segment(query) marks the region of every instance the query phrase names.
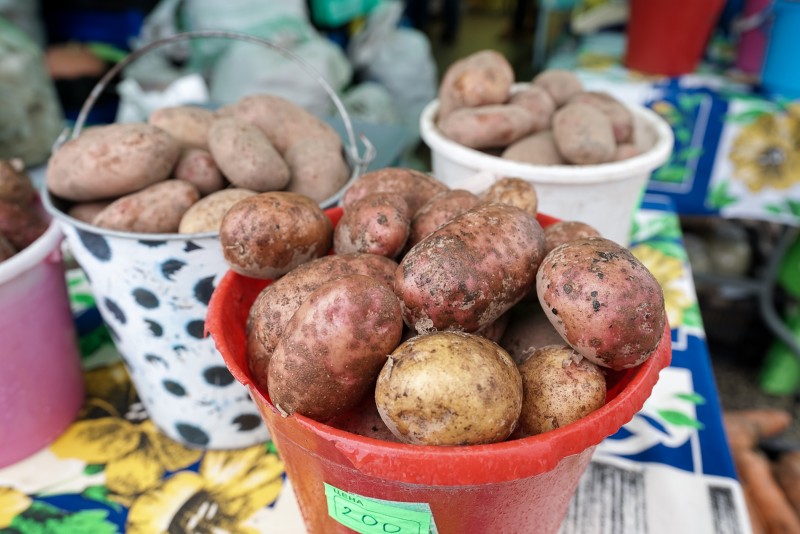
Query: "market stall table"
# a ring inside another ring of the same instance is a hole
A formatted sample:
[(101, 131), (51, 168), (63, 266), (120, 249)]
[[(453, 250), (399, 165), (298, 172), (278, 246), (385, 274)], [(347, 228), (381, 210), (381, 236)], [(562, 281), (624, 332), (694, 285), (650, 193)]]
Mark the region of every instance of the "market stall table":
[[(0, 471), (0, 532), (93, 532), (191, 532), (202, 529), (236, 532), (304, 533), (303, 521), (281, 462), (271, 442), (244, 449), (225, 451), (190, 450), (168, 439), (148, 419), (104, 327), (99, 322), (86, 279), (76, 269), (68, 277), (84, 357), (87, 397), (81, 416), (58, 440), (33, 456)], [(600, 443), (575, 495), (562, 528), (562, 534), (614, 533), (619, 534), (694, 532), (729, 534), (750, 532), (745, 506), (723, 429), (719, 403), (686, 253), (682, 244), (678, 218), (667, 198), (647, 197), (634, 223), (632, 249), (662, 283), (672, 332), (673, 358), (642, 410), (616, 434)], [(510, 532), (535, 532), (535, 526), (510, 526)], [(240, 424), (258, 424), (256, 418)]]

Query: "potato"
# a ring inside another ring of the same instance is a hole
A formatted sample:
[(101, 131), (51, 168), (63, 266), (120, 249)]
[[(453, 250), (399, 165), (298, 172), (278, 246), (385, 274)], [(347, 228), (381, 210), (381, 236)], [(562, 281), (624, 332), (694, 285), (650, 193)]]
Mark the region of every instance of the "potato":
[(341, 430), (366, 437), (383, 441), (394, 442), (401, 442), (388, 428), (381, 418), (376, 405), (374, 395), (366, 395), (360, 404), (352, 410), (333, 419), (327, 422), (328, 425)]
[(69, 140), (54, 152), (48, 163), (46, 181), (47, 187), (53, 194), (72, 201), (91, 201), (119, 197), (139, 191), (151, 185), (164, 180), (170, 175), (181, 153), (180, 144), (164, 130), (148, 124), (112, 124), (88, 129), (75, 139)]
[(332, 145), (326, 140), (311, 139), (294, 143), (284, 154), (291, 175), (287, 190), (307, 196), (320, 203), (331, 197), (343, 188), (349, 179), (351, 171), (343, 157), (340, 145)]
[(256, 126), (266, 135), (274, 147), (283, 155), (296, 143), (311, 140), (324, 141), (332, 147), (333, 151), (341, 153), (341, 139), (332, 127), (301, 107), (288, 100), (274, 95), (261, 94), (248, 96), (229, 106), (222, 108), (219, 113), (221, 116), (230, 115)]
[(597, 366), (567, 346), (552, 345), (536, 349), (525, 362), (519, 366), (523, 387), (523, 400), (519, 423), (518, 434), (522, 436), (535, 435), (569, 425), (605, 405), (606, 387), (604, 375)]
[(516, 105), (492, 105), (475, 108), (463, 108), (455, 111), (439, 122), (439, 128), (444, 136), (462, 145), (476, 149), (481, 149), (495, 147), (504, 147), (524, 137), (533, 131), (534, 117), (527, 109)]
[(346, 190), (342, 199), (342, 205), (345, 210), (356, 201), (368, 195), (375, 193), (397, 193), (407, 202), (412, 218), (422, 206), (435, 195), (448, 189), (445, 184), (426, 174), (412, 169), (390, 167), (369, 172), (363, 175)]
[(332, 245), (333, 229), (331, 221), (314, 201), (304, 196), (289, 192), (267, 192), (241, 200), (231, 207), (225, 215), (220, 228), (220, 241), (225, 259), (231, 269), (240, 274), (254, 278), (275, 279), (301, 264), (327, 254)]
[(633, 116), (629, 109), (608, 93), (592, 91), (586, 91), (573, 96), (569, 101), (570, 103), (579, 102), (593, 106), (607, 116), (611, 121), (616, 143), (626, 143), (631, 139), (633, 130)]
[(510, 160), (535, 165), (562, 165), (566, 163), (558, 150), (551, 130), (544, 130), (522, 138), (508, 146), (498, 157)]
[(505, 103), (508, 99), (511, 86), (514, 81), (514, 74), (513, 69), (505, 57), (501, 54), (492, 50), (483, 50), (463, 58), (453, 63), (444, 74), (439, 90), (439, 105), (438, 116), (440, 120), (445, 118), (456, 109), (463, 108)]
[(368, 253), (393, 258), (399, 255), (406, 243), (409, 233), (410, 220), (408, 205), (400, 195), (388, 193), (377, 193), (363, 198), (349, 206), (344, 212), (342, 217), (334, 231), (334, 250), (337, 254), (357, 252)]
[(113, 201), (109, 200), (100, 200), (102, 201), (85, 202), (72, 205), (67, 212), (69, 216), (88, 224), (93, 224), (95, 217), (107, 207)]
[(388, 355), (399, 343), (403, 326), (398, 299), (387, 286), (371, 277), (355, 274), (326, 283), (313, 292), (298, 309), (287, 324), (270, 360), (268, 371), (268, 389), (272, 402), (281, 413), (287, 415), (298, 413), (320, 421), (324, 421), (341, 414), (357, 405), (371, 389)]
[(420, 334), (434, 330), (459, 330), (474, 332), (493, 322), (528, 293), (533, 285), (535, 274), (543, 256), (544, 233), (537, 220), (529, 214), (515, 207), (501, 204), (478, 205), (457, 217), (421, 241), (404, 256), (396, 272), (394, 288), (401, 300), (405, 322)]
[(510, 322), (510, 313), (506, 312), (493, 322), (477, 331), (475, 334), (483, 337), (495, 343), (499, 343)]
[(202, 196), (206, 196), (222, 189), (226, 186), (226, 180), (221, 174), (212, 156), (208, 151), (200, 149), (185, 150), (177, 163), (173, 174), (175, 179), (186, 181), (194, 185)]
[(265, 288), (257, 297), (249, 312), (247, 333), (248, 365), (257, 384), (263, 389), (267, 389), (266, 377), (270, 358), (288, 322), (300, 306), (312, 292), (327, 282), (352, 274), (360, 274), (372, 277), (392, 289), (397, 262), (381, 256), (355, 253), (351, 254), (324, 256), (297, 267)]
[(229, 209), (235, 204), (241, 200), (257, 195), (254, 191), (238, 188), (230, 188), (215, 192), (199, 200), (186, 211), (181, 219), (178, 229), (179, 233), (195, 233), (215, 231), (220, 231), (222, 220)]
[(10, 242), (0, 233), (0, 262), (4, 261), (9, 258), (16, 254), (16, 250)]
[(48, 226), (47, 222), (37, 210), (32, 207), (24, 207), (4, 200), (0, 200), (0, 235), (3, 235), (17, 251), (21, 251), (31, 244), (45, 232)]
[(589, 237), (601, 237), (600, 233), (593, 227), (589, 224), (578, 221), (559, 221), (544, 229), (545, 240), (546, 242), (545, 255), (562, 244), (572, 241)]
[(209, 149), (218, 167), (231, 183), (239, 187), (259, 192), (282, 190), (288, 184), (290, 176), (287, 164), (260, 129), (253, 125), (232, 117), (224, 117), (214, 120), (208, 132)]
[(666, 321), (663, 292), (658, 282), (646, 267), (626, 249), (606, 238), (590, 237), (564, 244), (551, 251), (542, 262), (537, 274), (536, 285), (538, 298), (549, 319), (568, 344), (585, 357), (598, 365), (618, 370), (636, 366), (648, 359), (658, 345), (663, 334)]
[(480, 336), (456, 332), (439, 332), (412, 338), (401, 345), (390, 355), (378, 377), (375, 392), (376, 403), (380, 416), (393, 434), (406, 444), (454, 446), (494, 443), (505, 440), (515, 428), (521, 411), (522, 397), (522, 381), (516, 366), (506, 352), (494, 343)]
[(553, 121), (553, 135), (559, 152), (566, 161), (575, 164), (597, 164), (611, 161), (616, 153), (616, 144), (611, 121), (600, 111), (591, 106), (581, 103), (569, 103), (555, 113)]
[(530, 355), (533, 349), (537, 349), (549, 345), (563, 345), (565, 341), (552, 324), (537, 301), (530, 302), (524, 301), (518, 304), (507, 313), (510, 317), (509, 323), (499, 342), (500, 346), (504, 348), (518, 365), (522, 364)]
[(9, 161), (0, 160), (0, 199), (9, 202), (24, 206), (32, 202), (37, 194), (29, 177), (22, 172), (18, 171)]
[(494, 202), (514, 206), (521, 209), (535, 217), (537, 215), (538, 199), (536, 191), (532, 184), (524, 180), (517, 178), (502, 178), (494, 183), (481, 195), (481, 199), (486, 202)]
[(152, 112), (148, 118), (148, 123), (160, 128), (170, 134), (184, 148), (208, 149), (208, 131), (214, 119), (214, 113), (209, 110), (192, 106), (176, 106), (157, 109)]
[(553, 69), (548, 69), (535, 76), (532, 82), (533, 86), (538, 86), (547, 91), (555, 103), (556, 107), (560, 107), (567, 103), (574, 96), (583, 91), (583, 85), (579, 78), (571, 72), (565, 70)]
[(410, 224), (410, 233), (407, 248), (413, 247), (424, 238), (452, 219), (474, 207), (481, 201), (477, 195), (465, 190), (446, 190), (435, 195), (419, 209)]
[(106, 229), (138, 233), (177, 233), (182, 217), (191, 206), (200, 199), (200, 195), (196, 188), (188, 182), (176, 180), (168, 180), (150, 186), (136, 193), (124, 196), (111, 203), (93, 218), (92, 224)]
[(543, 87), (532, 85), (524, 90), (514, 93), (508, 102), (513, 105), (517, 105), (525, 108), (531, 113), (534, 119), (532, 131), (536, 132), (550, 128), (553, 113), (555, 112), (556, 106), (552, 98)]

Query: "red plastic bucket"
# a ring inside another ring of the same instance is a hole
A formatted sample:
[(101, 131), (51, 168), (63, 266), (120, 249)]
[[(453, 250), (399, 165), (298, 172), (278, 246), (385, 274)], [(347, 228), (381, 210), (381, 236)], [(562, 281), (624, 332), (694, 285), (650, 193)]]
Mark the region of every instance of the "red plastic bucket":
[(630, 15), (627, 30), (627, 44), (625, 64), (628, 68), (648, 73), (672, 76), (693, 72), (700, 60), (709, 38), (724, 6), (724, 0), (630, 0)]
[[(648, 398), (661, 370), (669, 364), (671, 356), (670, 334), (668, 325), (657, 351), (639, 368), (608, 374), (607, 405), (575, 423), (538, 436), (488, 445), (457, 447), (416, 446), (380, 441), (342, 431), (299, 415), (281, 417), (265, 392), (258, 390), (250, 375), (245, 354), (245, 326), (250, 306), (268, 281), (251, 279), (228, 271), (216, 289), (210, 302), (206, 325), (232, 374), (249, 389), (284, 461), (309, 533), (322, 534), (354, 531), (332, 518), (332, 514), (362, 526), (357, 532), (416, 533), (428, 534), (419, 515), (402, 511), (409, 508), (430, 516), (440, 534), (523, 532), (554, 533), (559, 529), (571, 498), (597, 444), (630, 420)], [(340, 207), (326, 211), (335, 224), (341, 215)], [(545, 227), (556, 220), (544, 215), (538, 218)], [(380, 500), (384, 508), (375, 507), (374, 500)]]

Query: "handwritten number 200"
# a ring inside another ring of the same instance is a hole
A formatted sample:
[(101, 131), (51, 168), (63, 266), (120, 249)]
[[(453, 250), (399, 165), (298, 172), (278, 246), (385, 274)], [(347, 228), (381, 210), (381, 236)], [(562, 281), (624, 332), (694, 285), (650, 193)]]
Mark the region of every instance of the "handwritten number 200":
[[(364, 524), (368, 526), (375, 526), (380, 522), (371, 515), (365, 514), (358, 514), (357, 513), (352, 516), (356, 517), (360, 516), (359, 520)], [(393, 524), (385, 522), (381, 524), (383, 532), (390, 534), (401, 532), (401, 527)], [(343, 505), (343, 515), (350, 515), (353, 511), (348, 507)]]

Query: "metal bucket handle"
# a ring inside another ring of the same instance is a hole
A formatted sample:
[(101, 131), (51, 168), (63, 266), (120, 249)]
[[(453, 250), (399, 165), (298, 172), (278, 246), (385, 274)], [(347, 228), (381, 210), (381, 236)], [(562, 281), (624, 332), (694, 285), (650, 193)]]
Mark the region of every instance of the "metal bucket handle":
[(263, 38), (224, 30), (199, 30), (177, 34), (153, 41), (132, 52), (123, 59), (111, 67), (97, 83), (84, 103), (72, 129), (64, 129), (54, 144), (54, 150), (58, 149), (72, 133), (71, 138), (78, 137), (93, 106), (109, 83), (117, 74), (134, 61), (152, 50), (164, 45), (199, 38), (224, 38), (264, 45), (296, 63), (311, 77), (321, 85), (333, 102), (344, 123), (348, 141), (348, 145), (345, 149), (353, 167), (354, 176), (360, 176), (375, 157), (375, 148), (363, 134), (358, 136), (365, 148), (363, 157), (359, 154), (355, 133), (347, 111), (336, 93), (318, 71), (297, 55), (283, 47)]

